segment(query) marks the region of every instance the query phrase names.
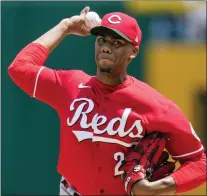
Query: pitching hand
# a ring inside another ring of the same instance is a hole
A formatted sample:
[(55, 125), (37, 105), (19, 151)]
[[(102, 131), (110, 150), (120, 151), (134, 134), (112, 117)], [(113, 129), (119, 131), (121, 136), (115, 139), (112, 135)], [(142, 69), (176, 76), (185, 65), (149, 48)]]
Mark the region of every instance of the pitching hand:
[(81, 12), (80, 15), (76, 15), (71, 17), (71, 18), (64, 19), (63, 18), (62, 23), (64, 23), (66, 26), (67, 24), (68, 30), (67, 34), (72, 34), (82, 36), (86, 36), (90, 34), (91, 25), (86, 24), (86, 19), (85, 17), (87, 13), (88, 13), (90, 8), (89, 7), (85, 7)]

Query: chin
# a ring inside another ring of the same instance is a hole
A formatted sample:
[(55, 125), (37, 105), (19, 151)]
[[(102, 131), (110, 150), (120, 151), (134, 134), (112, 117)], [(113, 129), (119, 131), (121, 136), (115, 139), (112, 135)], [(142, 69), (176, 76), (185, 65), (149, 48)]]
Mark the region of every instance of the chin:
[(108, 69), (113, 67), (113, 65), (106, 64), (108, 65), (104, 64), (98, 64), (98, 67), (104, 69)]
[(105, 73), (111, 73), (112, 69), (113, 66), (108, 64), (102, 64), (98, 63), (97, 66), (100, 72)]

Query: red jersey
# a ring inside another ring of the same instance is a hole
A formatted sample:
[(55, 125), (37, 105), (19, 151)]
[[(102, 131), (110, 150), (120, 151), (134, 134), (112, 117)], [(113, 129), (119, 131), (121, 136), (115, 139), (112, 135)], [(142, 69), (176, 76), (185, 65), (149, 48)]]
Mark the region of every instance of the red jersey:
[(60, 152), (58, 164), (58, 172), (67, 179), (67, 181), (83, 195), (126, 195), (120, 175), (124, 172), (120, 170), (121, 161), (124, 159), (124, 154), (135, 144), (148, 133), (155, 131), (164, 132), (169, 138), (166, 148), (173, 158), (180, 161), (189, 159), (192, 156), (202, 154), (204, 149), (192, 126), (177, 106), (148, 85), (138, 80), (131, 76), (127, 76), (125, 82), (117, 86), (108, 86), (103, 84), (97, 80), (96, 76), (90, 76), (82, 71), (76, 70), (65, 71), (61, 70), (53, 70), (42, 66), (48, 55), (48, 51), (42, 46), (38, 44), (30, 44), (18, 55), (9, 69), (9, 73), (16, 84), (31, 96), (36, 98), (52, 106), (57, 112), (59, 116), (61, 128), (60, 145)]

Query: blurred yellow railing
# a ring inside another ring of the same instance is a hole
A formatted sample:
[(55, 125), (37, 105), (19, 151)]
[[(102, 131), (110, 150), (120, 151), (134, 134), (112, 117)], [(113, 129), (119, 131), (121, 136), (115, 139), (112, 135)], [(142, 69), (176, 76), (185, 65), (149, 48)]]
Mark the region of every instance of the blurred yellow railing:
[[(145, 79), (147, 82), (149, 84), (167, 97), (175, 102), (183, 111), (187, 117), (191, 122), (198, 135), (203, 141), (206, 140), (204, 126), (205, 122), (202, 122), (206, 119), (202, 115), (202, 111), (205, 109), (198, 100), (197, 93), (202, 92), (206, 93), (206, 44), (190, 44), (176, 43), (172, 44), (165, 42), (163, 43), (152, 43), (146, 48), (144, 68), (145, 68)], [(206, 195), (206, 184), (203, 185), (191, 191), (180, 194), (183, 195), (192, 195), (196, 196), (201, 195)]]
[(202, 6), (206, 6), (205, 3), (206, 2), (196, 1), (198, 2), (194, 1), (128, 1), (124, 2), (124, 5), (128, 12), (129, 11), (130, 11), (135, 14), (162, 14), (166, 13), (177, 14), (181, 14), (192, 9), (196, 7)]

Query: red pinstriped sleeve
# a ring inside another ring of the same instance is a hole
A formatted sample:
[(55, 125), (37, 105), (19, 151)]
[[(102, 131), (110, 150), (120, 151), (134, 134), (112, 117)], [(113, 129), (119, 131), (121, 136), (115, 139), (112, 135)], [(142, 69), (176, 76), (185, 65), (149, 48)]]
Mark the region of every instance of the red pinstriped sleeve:
[(166, 148), (171, 155), (174, 160), (178, 160), (181, 164), (181, 167), (177, 170), (171, 175), (175, 181), (177, 189), (176, 192), (179, 193), (187, 191), (193, 189), (202, 184), (206, 182), (206, 157), (204, 153), (204, 148), (199, 138), (193, 128), (191, 124), (178, 107), (172, 102), (166, 109), (162, 116), (155, 117), (149, 125), (148, 129), (152, 130), (156, 130), (165, 133), (169, 139), (166, 143)]
[(182, 193), (188, 191), (197, 187), (206, 182), (206, 155), (203, 153), (201, 156), (194, 158), (194, 160), (181, 163), (181, 167), (175, 172), (172, 174), (171, 175), (176, 183), (176, 188), (177, 186), (176, 193)]
[(48, 56), (48, 51), (46, 48), (39, 44), (35, 44), (31, 43), (32, 44), (27, 45), (16, 57), (10, 66), (9, 65), (8, 71), (9, 75), (16, 84), (29, 95), (32, 96), (34, 91), (35, 82), (38, 72), (40, 75), (41, 69), (42, 71), (44, 67), (42, 66), (45, 62)]

